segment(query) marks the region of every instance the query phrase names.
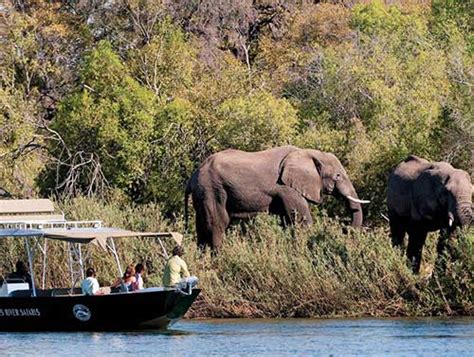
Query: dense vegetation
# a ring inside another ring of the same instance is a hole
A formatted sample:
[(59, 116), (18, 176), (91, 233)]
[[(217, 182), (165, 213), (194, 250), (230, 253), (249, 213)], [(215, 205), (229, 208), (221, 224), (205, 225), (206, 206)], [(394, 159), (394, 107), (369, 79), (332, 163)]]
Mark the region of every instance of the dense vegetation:
[[(474, 235), (461, 235), (451, 244), (450, 254), (445, 256), (446, 267), (436, 263), (436, 235), (430, 235), (424, 255), (421, 275), (414, 275), (408, 267), (404, 255), (391, 247), (387, 227), (359, 231), (350, 229), (345, 235), (337, 221), (323, 216), (318, 218), (311, 229), (284, 230), (277, 224), (277, 220), (269, 216), (260, 216), (248, 226), (244, 235), (237, 226), (227, 234), (223, 251), (213, 258), (208, 252), (202, 257), (190, 235), (186, 235), (184, 245), (186, 250), (185, 257), (192, 273), (198, 275), (203, 292), (188, 316), (209, 317), (293, 317), (326, 316), (399, 316), (473, 314)], [(180, 220), (172, 224), (160, 214), (160, 209), (155, 205), (122, 206), (116, 203), (105, 204), (100, 200), (77, 198), (60, 207), (70, 218), (81, 219), (103, 218), (106, 224), (150, 231), (176, 229), (182, 231), (184, 223)], [(117, 239), (122, 265), (143, 261), (148, 269), (145, 284), (161, 284), (164, 259), (160, 256), (161, 248), (157, 243), (147, 238), (135, 240)], [(61, 287), (70, 286), (66, 247), (65, 243), (49, 241), (48, 269), (46, 273), (46, 286)], [(116, 278), (118, 273), (113, 256), (100, 248), (91, 246), (82, 251), (87, 258), (85, 264), (96, 266), (101, 285), (110, 285)], [(6, 272), (13, 265), (23, 249), (22, 242), (2, 239), (0, 243), (0, 259)], [(41, 283), (41, 254), (36, 254), (36, 282)], [(168, 247), (172, 247), (173, 241), (167, 241)]]
[[(319, 221), (310, 231), (281, 231), (271, 219), (262, 218), (244, 232), (237, 229), (228, 234), (222, 254), (214, 260), (199, 260), (193, 244), (189, 244), (188, 260), (201, 277), (206, 292), (198, 311), (215, 316), (298, 316), (344, 314), (403, 314), (472, 313), (473, 234), (462, 236), (447, 271), (426, 279), (426, 269), (433, 265), (433, 248), (426, 256), (425, 274), (416, 278), (406, 269), (403, 257), (389, 247), (388, 233), (379, 213), (384, 213), (385, 184), (389, 169), (410, 153), (434, 160), (443, 160), (474, 174), (474, 118), (472, 97), (473, 53), (472, 17), (467, 0), (399, 1), (321, 1), (258, 0), (180, 1), (127, 0), (91, 1), (6, 0), (0, 7), (0, 196), (28, 197), (53, 196), (73, 214), (82, 217), (96, 213), (110, 223), (132, 228), (181, 228), (185, 182), (200, 162), (211, 153), (230, 147), (256, 151), (285, 143), (334, 152), (345, 165), (361, 197), (372, 200), (365, 223), (374, 229), (342, 235), (336, 222), (326, 218), (324, 209), (318, 208)], [(2, 263), (7, 271), (18, 254), (13, 243), (2, 243)], [(49, 281), (66, 282), (65, 265), (58, 261)], [(145, 258), (142, 244), (126, 250), (124, 259)], [(333, 200), (323, 206), (330, 216), (344, 216), (341, 206)], [(73, 197), (89, 197), (75, 202), (80, 208), (70, 208)], [(104, 274), (108, 263), (104, 258), (98, 262)], [(283, 297), (269, 301), (276, 292)]]

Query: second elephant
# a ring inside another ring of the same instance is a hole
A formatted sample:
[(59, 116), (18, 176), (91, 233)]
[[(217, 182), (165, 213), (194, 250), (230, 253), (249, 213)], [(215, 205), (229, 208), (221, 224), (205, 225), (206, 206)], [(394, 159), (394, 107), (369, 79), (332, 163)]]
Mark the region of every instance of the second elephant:
[(353, 215), (352, 226), (361, 226), (363, 218), (361, 203), (369, 202), (360, 200), (345, 170), (337, 157), (332, 154), (315, 150), (303, 149), (292, 146), (284, 146), (258, 152), (247, 152), (230, 149), (215, 154), (206, 159), (193, 174), (187, 185), (185, 202), (186, 218), (188, 197), (191, 193), (196, 216), (196, 229), (199, 247), (209, 246), (215, 250), (221, 247), (224, 233), (232, 219), (250, 217), (260, 212), (266, 212), (281, 216), (284, 221), (291, 223), (298, 220), (305, 224), (312, 224), (309, 203), (322, 203), (322, 193), (337, 194), (345, 199)]
[(462, 170), (456, 169), (446, 162), (431, 162), (415, 156), (410, 156), (398, 165), (390, 175), (388, 184), (387, 201), (392, 240), (393, 246), (403, 246), (405, 233), (409, 234), (407, 254), (414, 272), (419, 273), (423, 247), (428, 232), (441, 230), (438, 246), (438, 253), (443, 253), (447, 240), (457, 227), (468, 226), (472, 219), (472, 186), (469, 174)]

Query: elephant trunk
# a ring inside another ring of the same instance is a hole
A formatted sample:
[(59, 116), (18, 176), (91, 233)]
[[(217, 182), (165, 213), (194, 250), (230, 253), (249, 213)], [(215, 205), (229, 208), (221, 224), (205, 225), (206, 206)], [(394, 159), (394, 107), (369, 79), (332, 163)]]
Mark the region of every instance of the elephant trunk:
[(453, 229), (458, 226), (469, 226), (471, 222), (473, 217), (472, 210), (472, 201), (470, 195), (460, 195), (450, 194), (448, 204), (448, 226)]
[(456, 215), (460, 225), (463, 226), (469, 226), (471, 223), (473, 217), (472, 216), (472, 208), (470, 203), (465, 203), (467, 204), (462, 204), (458, 205), (456, 211)]
[(362, 224), (363, 220), (363, 216), (361, 204), (357, 203), (354, 202), (349, 200), (349, 206), (352, 213), (353, 218), (352, 221), (352, 226), (355, 227), (360, 227)]
[(336, 187), (338, 191), (346, 200), (347, 204), (349, 208), (352, 213), (352, 227), (361, 227), (363, 220), (363, 214), (361, 204), (360, 202), (365, 202), (358, 199), (358, 196), (354, 188), (351, 183), (347, 184), (347, 182), (343, 184), (337, 183)]

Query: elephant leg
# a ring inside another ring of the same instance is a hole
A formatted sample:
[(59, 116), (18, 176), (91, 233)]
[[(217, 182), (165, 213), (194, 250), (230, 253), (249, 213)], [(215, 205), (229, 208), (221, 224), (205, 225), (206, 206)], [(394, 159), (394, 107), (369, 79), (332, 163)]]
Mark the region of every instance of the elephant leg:
[(223, 239), (225, 232), (226, 228), (229, 226), (230, 222), (229, 216), (228, 216), (227, 212), (224, 207), (219, 207), (218, 221), (213, 224), (212, 234), (211, 241), (212, 242), (211, 247), (214, 250), (220, 250), (222, 246)]
[(437, 250), (438, 256), (442, 256), (445, 251), (449, 241), (450, 235), (447, 229), (441, 229), (437, 245)]
[(452, 256), (453, 254), (453, 243), (456, 238), (456, 234), (454, 230), (448, 228), (444, 228), (440, 230), (440, 232), (439, 239), (437, 245), (437, 251), (438, 255), (443, 255), (447, 248), (448, 250), (448, 254)]
[(298, 193), (298, 192), (291, 188), (284, 186), (280, 188), (276, 200), (277, 204), (273, 213), (279, 214), (283, 219), (285, 223), (294, 224), (297, 222), (306, 225), (311, 225), (313, 222), (308, 203), (305, 198)]
[(201, 228), (205, 235), (206, 239), (206, 244), (210, 245), (213, 250), (217, 250), (221, 249), (223, 237), (226, 229), (230, 223), (230, 219), (225, 207), (224, 203), (217, 202), (213, 199), (208, 199), (204, 204), (204, 218), (201, 222), (202, 226)]
[(197, 241), (199, 249), (204, 249), (208, 246), (217, 250), (222, 246), (222, 241), (224, 233), (230, 222), (229, 216), (223, 204), (219, 203), (212, 199), (207, 199), (203, 202), (199, 202), (195, 205), (196, 215), (196, 225)]
[(420, 269), (422, 254), (423, 246), (425, 242), (427, 235), (427, 231), (420, 227), (411, 227), (408, 231), (409, 238), (408, 243), (407, 252), (407, 256), (411, 266), (414, 273), (418, 274)]
[(444, 228), (440, 230), (440, 233), (437, 245), (437, 255), (438, 253), (436, 264), (437, 268), (443, 271), (445, 271), (447, 258), (444, 254), (448, 247), (448, 255), (452, 260), (453, 255), (452, 248), (452, 244), (449, 243), (454, 238), (453, 233), (448, 230)]
[(389, 211), (389, 221), (391, 234), (392, 246), (394, 247), (403, 248), (404, 244), (404, 238), (405, 238), (407, 222), (397, 215), (395, 214), (391, 214)]
[(204, 217), (202, 217), (202, 214), (197, 213), (196, 216), (196, 226), (197, 242), (199, 249), (203, 250), (209, 245), (210, 247), (211, 236), (212, 236), (211, 232), (207, 229), (207, 226), (206, 221)]

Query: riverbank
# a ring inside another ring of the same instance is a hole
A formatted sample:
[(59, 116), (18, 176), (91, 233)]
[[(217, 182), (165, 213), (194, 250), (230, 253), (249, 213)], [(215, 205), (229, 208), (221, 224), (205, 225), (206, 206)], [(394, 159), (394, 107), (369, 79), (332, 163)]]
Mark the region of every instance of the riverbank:
[[(417, 276), (411, 273), (402, 254), (391, 247), (387, 226), (358, 230), (349, 229), (344, 234), (338, 221), (325, 217), (317, 217), (311, 229), (300, 228), (284, 230), (278, 225), (275, 218), (263, 215), (244, 227), (236, 226), (228, 232), (222, 251), (213, 258), (208, 252), (203, 255), (198, 251), (192, 234), (185, 235), (184, 245), (186, 249), (185, 258), (192, 273), (199, 277), (202, 294), (188, 313), (188, 317), (337, 317), (378, 316), (427, 316), (472, 315), (474, 311), (473, 297), (474, 233), (463, 234), (454, 242), (444, 272), (433, 269), (436, 258), (436, 234), (429, 235), (423, 257), (422, 273)], [(87, 199), (77, 199), (59, 205), (70, 219), (103, 219), (105, 224), (135, 230), (160, 231), (173, 230), (183, 232), (183, 222), (179, 218), (174, 225), (161, 216), (159, 207), (155, 205), (132, 206)], [(129, 240), (121, 239), (118, 243), (122, 263), (144, 262), (148, 270), (147, 284), (160, 285), (163, 263), (157, 243), (144, 239)], [(46, 286), (56, 287), (68, 285), (68, 267), (60, 258), (64, 256), (64, 244), (54, 242), (50, 246), (50, 258)], [(96, 247), (91, 247), (91, 257), (85, 263), (96, 268), (101, 285), (109, 285), (117, 276), (113, 257)], [(0, 256), (4, 275), (20, 256), (21, 244), (10, 239), (1, 242)], [(37, 256), (36, 276), (40, 276), (40, 260)], [(166, 243), (171, 247), (173, 242)]]
[(321, 219), (309, 230), (284, 231), (270, 219), (262, 218), (249, 228), (244, 238), (237, 229), (226, 236), (226, 246), (218, 257), (193, 262), (194, 266), (198, 267), (204, 293), (191, 310), (190, 317), (298, 317), (425, 316), (470, 315), (474, 312), (473, 297), (473, 236), (462, 235), (452, 246), (452, 257), (448, 258), (446, 270), (442, 272), (433, 268), (435, 264), (436, 235), (430, 237), (424, 256), (422, 272), (419, 276), (412, 274), (403, 255), (391, 247), (387, 228), (375, 228), (371, 230), (357, 231), (351, 229), (344, 235), (338, 222), (328, 219)]

